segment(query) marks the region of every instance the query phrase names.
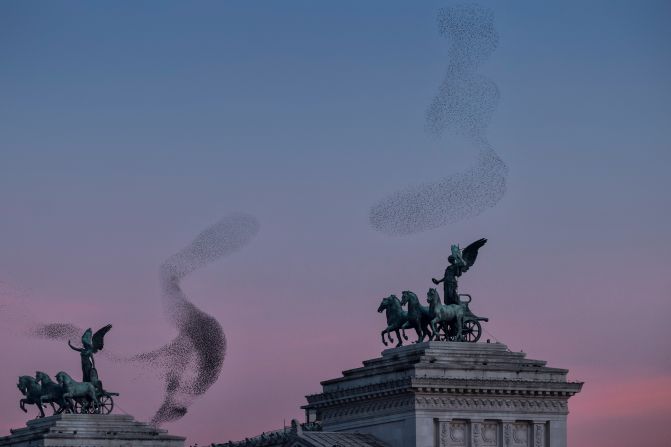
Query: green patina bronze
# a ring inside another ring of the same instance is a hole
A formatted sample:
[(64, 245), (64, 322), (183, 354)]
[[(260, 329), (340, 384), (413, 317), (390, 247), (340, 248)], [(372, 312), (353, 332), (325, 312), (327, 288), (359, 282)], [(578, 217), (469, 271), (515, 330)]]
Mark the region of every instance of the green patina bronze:
[(457, 278), (467, 271), (474, 264), (478, 254), (478, 251), (488, 240), (483, 238), (468, 245), (465, 249), (460, 250), (458, 245), (451, 245), (451, 254), (448, 258), (449, 264), (445, 271), (443, 278), (439, 280), (432, 278), (432, 282), (437, 285), (442, 282), (444, 286), (444, 301), (446, 305), (453, 304), (460, 304), (458, 292), (458, 283)]
[[(432, 278), (432, 282), (437, 285), (443, 282), (444, 290), (444, 305), (441, 301), (438, 292), (435, 288), (430, 288), (427, 293), (428, 307), (421, 305), (416, 294), (411, 291), (403, 291), (401, 301), (394, 295), (384, 298), (378, 309), (378, 313), (386, 309), (387, 321), (387, 328), (381, 333), (383, 343), (387, 345), (384, 334), (393, 342), (389, 333), (395, 330), (398, 340), (397, 346), (401, 346), (403, 342), (399, 332), (409, 328), (415, 329), (417, 336), (416, 342), (422, 342), (426, 339), (435, 340), (477, 342), (481, 335), (482, 329), (480, 321), (488, 321), (487, 318), (479, 317), (472, 313), (469, 306), (471, 299), (470, 294), (458, 294), (458, 278), (473, 266), (477, 257), (479, 249), (486, 244), (487, 239), (482, 238), (470, 244), (462, 250), (456, 245), (451, 246), (451, 253), (448, 258), (448, 265), (442, 279)], [(407, 305), (407, 312), (401, 307)], [(403, 331), (403, 338), (407, 339)]]
[(105, 334), (111, 329), (112, 325), (107, 325), (94, 333), (90, 328), (85, 331), (82, 337), (82, 348), (76, 347), (68, 340), (70, 348), (80, 353), (83, 382), (77, 382), (66, 373), (62, 371), (56, 374), (57, 382), (53, 381), (49, 375), (41, 371), (37, 371), (35, 377), (27, 376), (20, 376), (17, 387), (25, 397), (18, 403), (22, 411), (27, 412), (25, 405), (29, 404), (36, 405), (40, 412), (37, 418), (46, 416), (43, 409), (45, 404), (51, 404), (53, 414), (68, 413), (87, 413), (108, 414), (112, 411), (114, 404), (112, 396), (118, 396), (118, 393), (112, 393), (104, 390), (96, 369), (93, 355), (103, 349)]

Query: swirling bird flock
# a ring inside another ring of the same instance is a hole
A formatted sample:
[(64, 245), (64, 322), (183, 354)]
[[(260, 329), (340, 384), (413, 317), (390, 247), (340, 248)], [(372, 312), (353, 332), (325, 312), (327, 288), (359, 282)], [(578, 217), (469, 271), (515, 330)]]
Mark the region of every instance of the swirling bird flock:
[[(217, 380), (221, 371), (226, 351), (226, 340), (224, 332), (218, 321), (189, 301), (180, 284), (187, 275), (222, 257), (232, 254), (247, 245), (259, 231), (259, 223), (255, 217), (247, 214), (234, 214), (224, 218), (197, 235), (191, 243), (167, 259), (160, 267), (160, 276), (163, 304), (171, 322), (177, 330), (177, 336), (170, 342), (156, 350), (127, 357), (114, 356), (113, 360), (139, 363), (151, 366), (158, 370), (164, 379), (165, 392), (162, 403), (152, 418), (152, 423), (156, 425), (176, 420), (184, 416), (195, 399), (205, 393)], [(82, 329), (70, 323), (35, 324), (29, 331), (29, 335), (55, 340), (72, 340), (81, 337)]]
[[(439, 32), (450, 41), (448, 66), (444, 81), (426, 113), (427, 131), (439, 137), (447, 130), (464, 137), (479, 149), (475, 164), (464, 172), (454, 174), (434, 182), (408, 187), (389, 195), (371, 207), (369, 219), (373, 228), (389, 235), (406, 235), (434, 228), (476, 215), (497, 203), (505, 193), (507, 167), (488, 143), (485, 132), (499, 99), (499, 92), (495, 83), (476, 71), (497, 47), (498, 39), (492, 12), (477, 5), (471, 4), (446, 8), (438, 13)], [(256, 217), (245, 214), (234, 214), (224, 218), (197, 235), (191, 243), (167, 259), (160, 267), (163, 306), (177, 331), (176, 337), (165, 345), (152, 351), (116, 359), (148, 365), (159, 370), (164, 380), (165, 393), (161, 404), (151, 421), (157, 425), (184, 417), (194, 400), (205, 393), (216, 381), (221, 371), (226, 351), (226, 337), (218, 321), (191, 302), (182, 289), (181, 282), (188, 275), (211, 262), (231, 254), (247, 245), (260, 230)], [(83, 330), (70, 323), (35, 324), (29, 331), (29, 335), (56, 340), (78, 339)]]
[(474, 4), (447, 7), (438, 13), (439, 32), (450, 41), (447, 72), (437, 94), (426, 111), (426, 128), (431, 135), (440, 136), (447, 130), (461, 136), (479, 150), (475, 164), (463, 172), (455, 173), (437, 181), (408, 187), (393, 193), (374, 204), (370, 209), (369, 218), (371, 226), (380, 232), (391, 235), (407, 235), (435, 228), (467, 218), (473, 217), (496, 204), (505, 195), (507, 168), (488, 142), (485, 133), (499, 99), (499, 90), (494, 82), (477, 71), (482, 62), (486, 60), (497, 47), (498, 39), (492, 11)]

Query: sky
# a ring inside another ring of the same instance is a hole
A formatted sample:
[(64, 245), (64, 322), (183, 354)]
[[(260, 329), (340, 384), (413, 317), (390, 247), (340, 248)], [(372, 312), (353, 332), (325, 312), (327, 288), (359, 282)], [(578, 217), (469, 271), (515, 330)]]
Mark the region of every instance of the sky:
[[(473, 294), (472, 311), (489, 319), (484, 336), (569, 371), (569, 379), (586, 382), (581, 393), (569, 399), (569, 445), (579, 447), (671, 444), (671, 324), (671, 236), (671, 129), (671, 5), (663, 1), (479, 2), (493, 11), (499, 47), (478, 70), (497, 84), (501, 99), (486, 132), (489, 142), (508, 167), (506, 194), (482, 214), (416, 234), (389, 237), (369, 225), (369, 207), (392, 192), (466, 170), (478, 155), (463, 138), (447, 133), (437, 138), (426, 133), (425, 113), (445, 76), (449, 42), (438, 33), (437, 12), (453, 2), (341, 2), (5, 1), (0, 6), (0, 384), (0, 435), (23, 424), (27, 417), (17, 407), (16, 377), (39, 370), (79, 372), (79, 358), (62, 342), (29, 338), (24, 332), (36, 322), (71, 322), (81, 327), (115, 325), (106, 338), (106, 351), (122, 356), (158, 348), (176, 335), (161, 305), (160, 264), (206, 228), (230, 213), (247, 213), (258, 218), (259, 232), (247, 246), (192, 273), (181, 285), (191, 301), (220, 322), (229, 346), (219, 379), (182, 419), (163, 427), (200, 444), (239, 439), (274, 429), (300, 415), (305, 395), (320, 391), (319, 383), (380, 354), (384, 317), (375, 311), (382, 297), (410, 289), (422, 294), (443, 271), (450, 244), (489, 238), (476, 263), (460, 280), (460, 291)], [(161, 403), (162, 381), (152, 372), (99, 355), (96, 364), (107, 389), (119, 392), (118, 409), (148, 421)]]

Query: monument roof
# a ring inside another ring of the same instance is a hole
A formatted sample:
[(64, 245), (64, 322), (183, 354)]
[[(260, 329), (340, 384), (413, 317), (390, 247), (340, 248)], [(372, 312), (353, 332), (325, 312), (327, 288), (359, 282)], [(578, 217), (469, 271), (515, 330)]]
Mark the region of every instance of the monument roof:
[(580, 391), (583, 383), (567, 381), (567, 369), (547, 367), (545, 361), (526, 358), (526, 353), (512, 352), (502, 343), (466, 343), (432, 341), (385, 350), (379, 358), (364, 361), (362, 367), (343, 371), (342, 377), (322, 381), (323, 392), (306, 396), (308, 403), (301, 408), (320, 408), (411, 392), (415, 393), (468, 394), (484, 392), (490, 395), (517, 395), (526, 396), (539, 395), (570, 396)]
[(325, 432), (307, 432), (299, 436), (301, 440), (307, 441), (306, 446), (315, 447), (332, 447), (336, 445), (342, 447), (387, 447), (387, 444), (383, 443), (372, 435), (359, 433), (347, 433)]
[(213, 447), (335, 447), (388, 447), (388, 444), (381, 441), (374, 436), (369, 434), (350, 432), (333, 432), (321, 431), (320, 426), (312, 426), (309, 424), (298, 424), (294, 420), (290, 429), (273, 431), (237, 442), (230, 442), (222, 444), (213, 444)]

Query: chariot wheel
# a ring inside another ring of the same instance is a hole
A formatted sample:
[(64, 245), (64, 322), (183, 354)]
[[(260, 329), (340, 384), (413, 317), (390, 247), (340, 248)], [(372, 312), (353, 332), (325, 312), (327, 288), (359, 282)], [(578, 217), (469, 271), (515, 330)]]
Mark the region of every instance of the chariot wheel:
[(103, 394), (99, 399), (99, 405), (98, 409), (100, 414), (110, 414), (112, 411), (114, 407), (114, 402), (112, 397), (106, 394)]
[(475, 320), (468, 320), (464, 322), (463, 333), (464, 341), (469, 342), (476, 342), (480, 339), (482, 330), (479, 321)]
[(80, 401), (75, 401), (74, 406), (74, 413), (79, 414), (88, 414), (88, 408), (85, 404)]

